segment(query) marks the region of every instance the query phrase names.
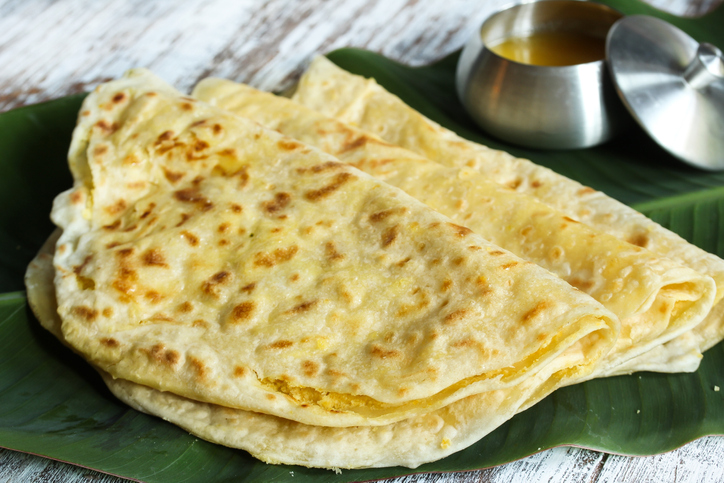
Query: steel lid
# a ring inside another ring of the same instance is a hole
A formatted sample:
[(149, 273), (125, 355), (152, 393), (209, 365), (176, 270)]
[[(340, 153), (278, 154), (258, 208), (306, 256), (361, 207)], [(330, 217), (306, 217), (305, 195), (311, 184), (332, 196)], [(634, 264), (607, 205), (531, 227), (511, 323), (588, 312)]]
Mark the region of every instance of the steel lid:
[(607, 39), (607, 61), (618, 93), (628, 110), (648, 134), (662, 147), (683, 161), (703, 169), (724, 170), (724, 57), (718, 48), (708, 43), (700, 44), (673, 25), (653, 17), (636, 15), (620, 19), (610, 30)]

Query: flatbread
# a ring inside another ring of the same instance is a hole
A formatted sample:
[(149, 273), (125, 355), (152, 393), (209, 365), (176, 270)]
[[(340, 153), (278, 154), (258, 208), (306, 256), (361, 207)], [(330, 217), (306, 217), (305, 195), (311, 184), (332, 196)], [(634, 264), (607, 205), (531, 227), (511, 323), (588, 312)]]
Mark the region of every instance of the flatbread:
[[(716, 289), (712, 279), (639, 247), (575, 221), (537, 199), (501, 186), (471, 168), (447, 167), (384, 141), (374, 135), (320, 114), (293, 101), (226, 80), (212, 78), (201, 81), (193, 91), (194, 97), (255, 121), (266, 127), (316, 147), (400, 189), (493, 243), (545, 268), (590, 295), (616, 314), (622, 322), (621, 334), (614, 349), (596, 369), (593, 375), (610, 374), (615, 368), (696, 326), (710, 311)], [(659, 366), (696, 369), (702, 356), (695, 350), (680, 354), (676, 364), (671, 360), (649, 364), (648, 369)]]
[[(108, 373), (96, 368), (113, 394), (134, 409), (160, 417), (208, 441), (247, 451), (257, 458), (268, 463), (298, 465), (335, 469), (393, 466), (399, 465), (414, 468), (421, 464), (443, 458), (472, 444), (514, 415), (523, 404), (531, 405), (545, 396), (537, 389), (557, 371), (563, 370), (568, 366), (565, 356), (560, 357), (518, 386), (468, 397), (425, 415), (384, 426), (361, 426), (345, 428), (311, 426), (277, 417), (197, 401), (121, 379), (115, 379)], [(26, 270), (26, 282), (29, 304), (42, 326), (64, 343), (55, 295), (53, 253), (56, 241), (60, 234), (58, 229), (45, 244)]]
[(317, 150), (231, 114), (183, 96), (146, 70), (132, 70), (120, 80), (103, 84), (85, 99), (68, 158), (75, 187), (56, 198), (51, 218), (63, 230), (54, 256), (55, 284), (64, 340), (94, 365), (116, 377), (203, 402), (269, 414), (309, 424), (330, 426), (381, 425), (426, 413), (473, 394), (514, 386), (536, 373), (565, 352), (568, 363), (558, 376), (589, 373), (618, 337), (618, 321), (610, 311), (549, 272), (513, 256), (398, 190)]
[[(625, 205), (601, 193), (525, 159), (516, 158), (507, 153), (468, 141), (425, 117), (385, 90), (374, 81), (344, 71), (325, 58), (317, 56), (302, 78), (293, 97), (296, 101), (324, 114), (378, 135), (387, 142), (401, 146), (447, 166), (470, 167), (498, 183), (534, 197), (567, 215), (596, 229), (645, 248), (656, 254), (676, 261), (714, 279), (717, 287), (715, 300), (716, 310), (692, 331), (698, 350), (702, 352), (724, 339), (724, 307), (719, 307), (724, 296), (724, 260), (702, 250)], [(670, 343), (672, 353), (682, 353), (691, 343), (691, 339), (675, 340)]]

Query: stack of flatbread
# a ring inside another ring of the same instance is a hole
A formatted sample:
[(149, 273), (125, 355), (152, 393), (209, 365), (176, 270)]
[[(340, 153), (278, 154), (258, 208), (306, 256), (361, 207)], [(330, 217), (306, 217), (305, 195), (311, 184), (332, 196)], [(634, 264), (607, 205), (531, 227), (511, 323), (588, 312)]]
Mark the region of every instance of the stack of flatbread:
[(129, 71), (123, 78), (99, 86), (83, 103), (68, 155), (75, 186), (56, 198), (51, 216), (58, 228), (29, 267), (26, 278), (30, 303), (42, 325), (96, 368), (114, 394), (134, 408), (164, 418), (209, 441), (245, 450), (263, 461), (329, 468), (356, 468), (399, 465), (414, 467), (463, 449), (559, 387), (596, 377), (642, 370), (694, 371), (704, 350), (724, 337), (719, 301), (724, 293), (724, 261), (700, 250), (619, 203), (532, 163), (468, 142), (421, 116), (370, 80), (352, 76), (321, 57), (312, 63), (292, 101), (221, 79), (204, 79), (188, 98), (144, 69)]

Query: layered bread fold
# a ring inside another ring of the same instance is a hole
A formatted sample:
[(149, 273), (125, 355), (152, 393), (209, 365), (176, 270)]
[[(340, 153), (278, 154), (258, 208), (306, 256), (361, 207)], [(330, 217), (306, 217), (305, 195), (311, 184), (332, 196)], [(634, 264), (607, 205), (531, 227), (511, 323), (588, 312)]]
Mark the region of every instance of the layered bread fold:
[[(291, 100), (223, 79), (205, 79), (194, 89), (193, 96), (325, 151), (343, 161), (400, 189), (493, 243), (545, 268), (596, 299), (618, 316), (622, 323), (621, 334), (614, 349), (594, 371), (594, 375), (608, 374), (621, 369), (628, 370), (627, 362), (695, 327), (710, 311), (716, 291), (712, 278), (577, 221), (537, 199), (498, 184), (474, 169), (442, 165), (381, 139), (377, 136), (314, 111)], [(694, 370), (700, 358), (695, 352), (687, 357)]]
[[(247, 451), (255, 457), (268, 463), (301, 465), (334, 469), (376, 467), (401, 465), (414, 468), (424, 463), (445, 457), (472, 444), (512, 417), (524, 405), (531, 405), (543, 396), (538, 390), (545, 381), (567, 368), (570, 360), (562, 354), (540, 371), (519, 384), (505, 389), (470, 396), (437, 410), (401, 421), (381, 426), (330, 427), (309, 425), (271, 415), (243, 410), (199, 401), (118, 378), (96, 367), (106, 384), (116, 397), (135, 409), (167, 420), (206, 440)], [(29, 305), (42, 325), (66, 345), (57, 308), (54, 283), (53, 252), (61, 231), (57, 230), (29, 266), (26, 275)]]
[[(658, 361), (660, 371), (677, 371), (692, 364), (700, 353), (724, 339), (724, 320), (720, 303), (724, 295), (724, 261), (687, 242), (636, 211), (602, 193), (533, 163), (467, 140), (431, 121), (377, 84), (374, 80), (351, 74), (341, 69), (325, 58), (317, 57), (302, 78), (294, 95), (294, 100), (310, 108), (374, 134), (390, 143), (401, 146), (446, 166), (470, 168), (501, 185), (531, 196), (572, 218), (627, 242), (644, 248), (659, 256), (665, 257), (713, 278), (716, 284), (715, 309), (687, 335), (673, 340), (657, 351), (658, 355), (641, 356), (641, 367), (649, 367), (652, 360)], [(629, 369), (635, 369), (637, 365), (633, 362)], [(669, 366), (662, 361), (672, 361)]]
[[(56, 198), (51, 218), (63, 230), (54, 253), (55, 288), (63, 340), (95, 366), (115, 377), (202, 403), (275, 416), (312, 426), (382, 426), (430, 413), (471, 395), (513, 388), (541, 372), (544, 382), (589, 375), (618, 339), (620, 322), (609, 310), (543, 268), (515, 256), (394, 187), (320, 151), (243, 118), (182, 95), (145, 70), (135, 70), (118, 80), (103, 84), (85, 99), (68, 155), (75, 186)], [(532, 384), (531, 395), (547, 388)]]

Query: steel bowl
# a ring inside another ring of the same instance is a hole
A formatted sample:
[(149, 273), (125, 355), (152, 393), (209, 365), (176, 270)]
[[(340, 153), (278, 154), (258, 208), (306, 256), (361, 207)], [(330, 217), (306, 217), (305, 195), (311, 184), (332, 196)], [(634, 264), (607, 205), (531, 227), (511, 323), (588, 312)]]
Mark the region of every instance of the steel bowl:
[(621, 13), (604, 5), (576, 0), (549, 0), (521, 4), (499, 11), (488, 18), (465, 46), (458, 64), (456, 81), (459, 98), (473, 119), (487, 132), (510, 143), (541, 149), (569, 149), (590, 147), (609, 140), (629, 117), (615, 91), (608, 72), (605, 59), (587, 63), (563, 66), (544, 66), (525, 64), (509, 60), (493, 52), (490, 47), (510, 37), (524, 37), (542, 31), (568, 31), (606, 39), (606, 35), (613, 24), (622, 17)]

